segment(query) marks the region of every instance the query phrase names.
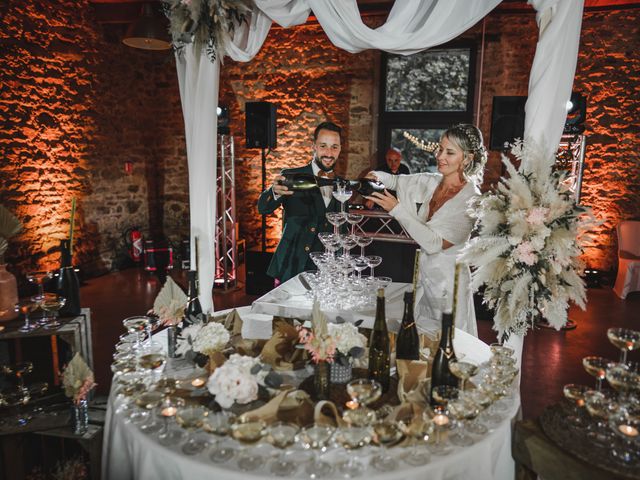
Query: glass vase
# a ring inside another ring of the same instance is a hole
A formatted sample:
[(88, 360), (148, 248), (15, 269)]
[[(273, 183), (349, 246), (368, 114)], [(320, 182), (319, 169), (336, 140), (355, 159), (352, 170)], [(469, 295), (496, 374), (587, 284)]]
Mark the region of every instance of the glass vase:
[(317, 400), (326, 400), (329, 398), (330, 380), (330, 365), (326, 362), (321, 362), (315, 365), (314, 383), (314, 387)]
[(349, 382), (352, 378), (352, 364), (342, 365), (336, 362), (335, 362), (330, 366), (330, 382), (334, 384), (345, 384)]
[(86, 399), (85, 400), (81, 400), (77, 403), (73, 403), (71, 407), (71, 415), (70, 419), (71, 425), (71, 429), (74, 435), (84, 435), (88, 430), (89, 419), (88, 410), (88, 403)]
[(167, 354), (168, 358), (176, 358), (177, 338), (177, 329), (176, 325), (171, 325), (167, 327)]

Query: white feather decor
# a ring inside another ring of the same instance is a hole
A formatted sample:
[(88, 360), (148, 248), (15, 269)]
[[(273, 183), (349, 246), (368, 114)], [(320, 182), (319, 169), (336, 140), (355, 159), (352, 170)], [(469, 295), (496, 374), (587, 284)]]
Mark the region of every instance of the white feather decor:
[(477, 234), (464, 249), (461, 258), (473, 267), (472, 288), (477, 289), (484, 285), (484, 302), (495, 311), (494, 328), (502, 339), (512, 334), (525, 335), (537, 319), (544, 319), (558, 330), (566, 323), (569, 302), (574, 302), (584, 310), (586, 303), (586, 290), (581, 276), (584, 266), (580, 258), (582, 240), (587, 237), (587, 230), (597, 223), (588, 208), (575, 204), (571, 192), (563, 186), (564, 173), (552, 171), (553, 157), (547, 157), (542, 148), (534, 142), (517, 140), (510, 151), (520, 163), (520, 169), (516, 169), (509, 159), (502, 156), (509, 176), (501, 180), (497, 188), (482, 195), (474, 204), (469, 212), (476, 222), (475, 227)]

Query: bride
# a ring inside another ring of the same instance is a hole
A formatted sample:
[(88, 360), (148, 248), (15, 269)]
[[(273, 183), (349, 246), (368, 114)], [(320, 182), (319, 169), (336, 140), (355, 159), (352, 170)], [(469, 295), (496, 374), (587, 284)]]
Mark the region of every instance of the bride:
[[(419, 275), (420, 290), (416, 305), (416, 320), (421, 331), (433, 334), (439, 330), (442, 312), (452, 308), (456, 258), (468, 239), (473, 227), (473, 221), (467, 213), (469, 203), (478, 193), (487, 156), (480, 130), (471, 124), (460, 124), (451, 127), (442, 134), (436, 156), (438, 173), (421, 173), (409, 175), (392, 175), (378, 171), (370, 172), (366, 177), (383, 182), (387, 189), (397, 191), (397, 199), (386, 190), (382, 193), (374, 193), (367, 198), (383, 208), (400, 223), (421, 248)], [(458, 294), (455, 319), (455, 326), (477, 337), (477, 328), (472, 293), (470, 289), (470, 272), (467, 265), (461, 265), (459, 271)]]

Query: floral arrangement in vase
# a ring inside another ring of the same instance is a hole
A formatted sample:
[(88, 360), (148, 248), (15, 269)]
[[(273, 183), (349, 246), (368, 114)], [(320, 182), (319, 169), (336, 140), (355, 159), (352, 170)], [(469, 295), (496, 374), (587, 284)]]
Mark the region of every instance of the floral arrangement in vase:
[(255, 358), (238, 354), (232, 354), (226, 362), (217, 368), (209, 378), (207, 382), (207, 388), (211, 394), (215, 396), (216, 402), (224, 409), (230, 408), (235, 404), (245, 405), (258, 399), (261, 388), (279, 388), (283, 378), (272, 370), (270, 366), (262, 363), (259, 358)]
[(567, 322), (567, 309), (571, 300), (584, 310), (586, 299), (585, 286), (581, 276), (584, 266), (580, 258), (582, 252), (581, 243), (594, 220), (588, 209), (576, 204), (566, 184), (564, 172), (553, 171), (554, 156), (549, 157), (536, 142), (517, 140), (510, 151), (520, 162), (520, 169), (516, 169), (509, 159), (503, 156), (503, 161), (509, 174), (508, 178), (503, 178), (495, 190), (482, 195), (468, 213), (475, 218), (477, 235), (465, 247), (461, 258), (475, 268), (472, 277), (472, 288), (477, 289), (484, 284), (484, 302), (495, 311), (494, 328), (502, 339), (513, 333), (523, 336), (537, 319), (544, 319), (558, 330)]
[(64, 391), (66, 396), (71, 399), (76, 405), (83, 401), (86, 401), (90, 391), (97, 385), (94, 380), (94, 375), (92, 371), (79, 353), (76, 353), (64, 370), (62, 376)]
[(252, 9), (254, 3), (250, 0), (163, 0), (164, 11), (170, 21), (170, 32), (174, 49), (180, 56), (183, 52), (184, 47), (192, 42), (199, 53), (203, 48), (212, 62), (224, 56), (226, 38), (233, 35), (235, 28), (243, 22)]
[(313, 362), (317, 364), (325, 362), (333, 363), (337, 348), (335, 339), (330, 335), (326, 317), (320, 310), (319, 302), (314, 301), (312, 312), (311, 327), (299, 326), (298, 331), (300, 344), (298, 348), (302, 348), (309, 353)]
[(208, 360), (212, 369), (220, 365), (225, 361), (222, 352), (226, 347), (231, 337), (229, 332), (222, 323), (214, 322), (209, 322), (207, 323), (195, 323), (183, 328), (178, 339), (176, 351), (176, 355), (183, 355), (188, 360), (193, 361), (202, 367)]
[(345, 322), (343, 323), (333, 323), (328, 325), (329, 334), (334, 341), (336, 346), (336, 351), (334, 357), (334, 361), (331, 365), (330, 374), (330, 379), (332, 383), (346, 383), (352, 379), (352, 368), (354, 360), (361, 357), (364, 353), (367, 342), (366, 337), (358, 332), (358, 328), (353, 324)]
[(165, 283), (154, 301), (153, 309), (148, 313), (157, 316), (161, 325), (170, 326), (177, 326), (183, 320), (188, 300), (187, 296), (171, 277), (167, 277)]

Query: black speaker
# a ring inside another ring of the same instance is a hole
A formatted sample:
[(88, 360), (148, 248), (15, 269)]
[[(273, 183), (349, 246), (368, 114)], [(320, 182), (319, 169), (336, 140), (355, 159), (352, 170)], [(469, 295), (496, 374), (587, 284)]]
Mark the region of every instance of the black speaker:
[(276, 105), (269, 102), (246, 102), (246, 121), (245, 125), (246, 131), (246, 148), (276, 148), (276, 136), (277, 132), (276, 121)]
[(523, 138), (524, 133), (525, 105), (527, 98), (526, 96), (493, 96), (492, 121), (490, 143), (490, 150), (505, 150), (505, 143), (511, 143), (517, 138)]
[(267, 269), (273, 255), (271, 252), (251, 251), (246, 251), (246, 293), (250, 295), (263, 295), (274, 288), (274, 279), (266, 274)]

